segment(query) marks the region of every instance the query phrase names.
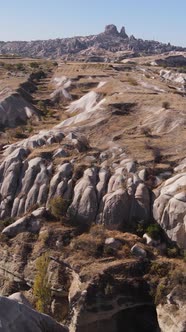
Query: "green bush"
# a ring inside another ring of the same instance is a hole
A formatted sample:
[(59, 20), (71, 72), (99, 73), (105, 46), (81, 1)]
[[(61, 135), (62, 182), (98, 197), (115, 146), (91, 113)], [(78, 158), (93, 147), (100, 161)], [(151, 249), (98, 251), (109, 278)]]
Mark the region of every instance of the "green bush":
[(48, 254), (49, 253), (45, 253), (37, 259), (36, 263), (36, 267), (37, 271), (34, 281), (33, 292), (36, 299), (36, 309), (40, 312), (42, 312), (48, 314), (50, 313), (51, 296), (51, 292), (50, 285), (48, 279), (48, 268), (50, 260)]
[(146, 230), (146, 232), (151, 238), (155, 240), (159, 240), (160, 239), (162, 234), (162, 230), (160, 226), (157, 224), (152, 224), (148, 226)]
[(62, 220), (66, 213), (69, 205), (69, 202), (61, 197), (62, 196), (55, 196), (50, 200), (49, 205), (49, 209), (51, 214), (57, 219)]

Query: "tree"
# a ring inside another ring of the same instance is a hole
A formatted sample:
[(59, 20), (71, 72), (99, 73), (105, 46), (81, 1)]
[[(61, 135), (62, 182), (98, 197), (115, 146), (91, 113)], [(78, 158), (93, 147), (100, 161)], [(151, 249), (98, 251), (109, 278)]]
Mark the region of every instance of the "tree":
[(36, 264), (37, 273), (34, 281), (33, 292), (36, 299), (36, 309), (40, 312), (42, 312), (48, 314), (50, 313), (51, 293), (50, 285), (48, 279), (48, 268), (50, 260), (49, 256), (47, 252), (43, 254), (37, 259)]

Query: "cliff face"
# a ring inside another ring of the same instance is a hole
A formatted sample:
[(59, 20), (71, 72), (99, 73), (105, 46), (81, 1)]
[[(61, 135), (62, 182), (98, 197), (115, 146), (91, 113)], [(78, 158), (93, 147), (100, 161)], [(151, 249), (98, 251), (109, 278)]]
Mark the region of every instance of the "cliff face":
[(136, 52), (142, 54), (156, 54), (178, 50), (179, 51), (184, 50), (183, 48), (160, 43), (156, 41), (150, 41), (139, 39), (133, 37), (128, 37), (123, 26), (119, 33), (115, 25), (111, 24), (112, 25), (107, 25), (104, 32), (99, 34), (85, 37), (79, 37), (79, 36), (70, 38), (39, 41), (21, 42), (17, 41), (11, 42), (0, 42), (0, 53), (5, 54), (14, 54), (22, 56), (37, 57), (47, 57), (55, 58), (60, 57), (66, 55), (71, 56), (76, 55), (76, 59), (77, 61), (77, 56), (81, 56), (81, 52), (83, 51), (83, 53), (91, 48), (91, 53), (95, 55), (99, 55), (100, 49), (104, 51), (104, 56), (106, 57), (108, 51), (112, 53), (124, 51), (131, 51)]

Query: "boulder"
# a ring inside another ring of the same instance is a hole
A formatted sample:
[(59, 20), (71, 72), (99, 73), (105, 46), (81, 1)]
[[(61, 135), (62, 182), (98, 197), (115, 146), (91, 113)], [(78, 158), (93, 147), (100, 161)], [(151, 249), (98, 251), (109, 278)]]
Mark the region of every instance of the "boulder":
[(153, 246), (156, 247), (160, 244), (160, 241), (153, 240), (146, 232), (143, 236), (143, 237), (145, 240), (147, 245)]
[(32, 308), (31, 304), (30, 303), (27, 299), (23, 294), (24, 293), (18, 292), (16, 293), (11, 294), (13, 295), (8, 296), (8, 298), (19, 303), (21, 303), (31, 308)]
[(141, 220), (148, 221), (150, 217), (150, 195), (149, 191), (147, 187), (144, 183), (139, 183), (137, 186), (135, 194), (135, 198), (133, 208), (131, 212), (133, 217), (135, 217), (135, 219)]
[(72, 203), (69, 208), (68, 211), (69, 216), (75, 220), (76, 221), (82, 223), (87, 223), (89, 224), (95, 220), (98, 208), (98, 205), (96, 191), (96, 186), (97, 170), (94, 168), (85, 170), (83, 177), (76, 185), (74, 189), (74, 195)]
[(108, 182), (110, 176), (110, 172), (109, 169), (106, 169), (102, 168), (101, 170), (100, 168), (99, 175), (99, 180), (96, 187), (97, 190), (98, 202), (100, 202), (103, 196), (106, 194)]
[(131, 253), (135, 256), (141, 258), (145, 258), (147, 257), (147, 253), (146, 252), (140, 245), (136, 244), (131, 248)]
[(106, 194), (103, 198), (103, 200), (101, 206), (101, 213), (100, 211), (98, 222), (103, 224), (109, 229), (122, 229), (124, 226), (128, 221), (129, 216), (130, 212), (130, 201), (127, 193), (125, 189), (119, 188), (121, 189), (118, 189), (114, 192)]
[(180, 248), (186, 249), (186, 194), (185, 190), (186, 182), (186, 173), (182, 173), (176, 175), (168, 180), (167, 179), (161, 188), (160, 192), (153, 205), (153, 212), (154, 218), (161, 226), (165, 231), (169, 238), (173, 241), (177, 243)]
[(52, 332), (50, 331), (57, 332), (68, 332), (68, 328), (55, 322), (52, 318), (46, 315), (40, 313), (23, 304), (9, 298), (0, 297), (0, 331), (5, 332)]
[(53, 158), (63, 158), (68, 156), (69, 155), (68, 152), (65, 151), (64, 148), (60, 148), (56, 150), (53, 155)]
[(105, 241), (105, 247), (110, 248), (114, 250), (119, 250), (122, 246), (122, 244), (120, 240), (113, 238), (107, 238)]
[(15, 237), (17, 234), (25, 232), (35, 233), (39, 233), (39, 231), (41, 227), (41, 220), (37, 218), (36, 218), (31, 214), (32, 215), (22, 217), (10, 225), (3, 229), (2, 234), (4, 234), (9, 237)]

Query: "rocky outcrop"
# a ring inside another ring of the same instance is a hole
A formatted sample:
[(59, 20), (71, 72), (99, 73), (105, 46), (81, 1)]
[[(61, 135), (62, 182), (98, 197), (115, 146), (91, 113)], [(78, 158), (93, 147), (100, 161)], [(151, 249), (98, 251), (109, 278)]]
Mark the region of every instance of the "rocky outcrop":
[(186, 294), (185, 293), (185, 289), (180, 286), (176, 286), (167, 297), (167, 300), (165, 304), (162, 304), (158, 305), (157, 309), (158, 319), (160, 327), (163, 332), (185, 332), (186, 330), (186, 309), (185, 298)]
[(18, 92), (10, 92), (6, 93), (5, 91), (1, 91), (0, 96), (0, 126), (1, 128), (8, 127), (16, 127), (16, 126), (21, 124), (25, 124), (29, 119), (34, 118), (39, 121), (39, 115), (35, 107), (21, 96)]
[(115, 36), (119, 36), (119, 33), (116, 26), (112, 24), (108, 25), (105, 27), (105, 29), (104, 33), (108, 35)]
[(94, 169), (88, 169), (84, 172), (84, 176), (83, 177), (75, 187), (74, 190), (74, 197), (71, 205), (69, 208), (68, 212), (71, 218), (75, 219), (77, 221), (85, 223), (91, 223), (95, 220), (97, 212), (98, 206), (97, 198), (96, 193), (96, 169), (92, 168)]
[(108, 228), (113, 229), (121, 229), (125, 227), (125, 223), (127, 223), (129, 218), (130, 210), (130, 204), (128, 195), (126, 191), (122, 189), (117, 189), (117, 190), (111, 193), (106, 194), (103, 198), (101, 207), (102, 211), (99, 222), (103, 224)]
[(31, 308), (33, 307), (31, 305), (25, 296), (24, 297), (23, 293), (19, 292), (15, 293), (11, 294), (13, 295), (8, 296), (9, 299), (15, 301), (19, 303), (21, 303)]
[(182, 173), (174, 176), (166, 181), (165, 182), (160, 189), (160, 191), (157, 195), (157, 197), (154, 203), (153, 211), (155, 220), (159, 223), (166, 233), (170, 239), (178, 244), (180, 248), (186, 249), (186, 194), (185, 190), (186, 182), (186, 173)]
[(33, 332), (51, 332), (49, 331), (58, 332), (67, 332), (68, 330), (67, 328), (57, 323), (50, 317), (46, 315), (39, 313), (25, 305), (17, 302), (9, 298), (1, 297), (0, 300), (0, 330), (4, 332), (13, 332), (11, 331), (20, 332), (26, 332), (24, 331)]
[(40, 232), (39, 231), (41, 227), (41, 221), (43, 216), (45, 212), (45, 208), (40, 208), (34, 211), (30, 214), (23, 217), (14, 222), (10, 225), (5, 228), (2, 232), (4, 234), (9, 237), (14, 237), (18, 234), (22, 233), (23, 232), (28, 232), (36, 234)]
[[(78, 286), (76, 291), (70, 299), (70, 302), (73, 307), (73, 316), (75, 319), (71, 321), (70, 328), (70, 332), (84, 332), (88, 330), (92, 332), (95, 331), (101, 332), (105, 328), (110, 332), (121, 331), (125, 329), (128, 331), (135, 331), (139, 330), (145, 332), (153, 331), (156, 332), (160, 331), (155, 310), (152, 305), (150, 296), (148, 294), (148, 286), (138, 277), (138, 281), (133, 283), (134, 280), (122, 278), (121, 274), (122, 268), (125, 272), (125, 265), (121, 266), (116, 264), (116, 265), (107, 269), (96, 278), (89, 283), (87, 287), (80, 292)], [(143, 310), (148, 316), (148, 320), (143, 317)], [(113, 276), (117, 274), (115, 281)]]
[[(85, 167), (83, 176), (76, 178), (76, 164), (74, 168), (74, 161), (63, 161), (54, 168), (55, 158), (68, 156), (73, 150), (77, 153), (86, 153), (91, 149), (88, 141), (84, 136), (79, 134), (69, 133), (65, 136), (64, 132), (59, 128), (54, 128), (50, 131), (43, 131), (38, 134), (17, 143), (11, 145), (5, 149), (3, 160), (0, 167), (0, 215), (1, 219), (9, 217), (16, 218), (16, 222), (4, 229), (4, 233), (10, 237), (25, 231), (34, 232), (38, 232), (40, 227), (39, 219), (27, 213), (38, 205), (48, 208), (51, 198), (59, 196), (69, 201), (68, 216), (75, 221), (87, 224), (97, 222), (113, 229), (126, 228), (133, 219), (148, 221), (150, 214), (150, 192), (145, 183), (137, 176), (136, 171), (137, 171), (135, 162), (121, 155), (121, 151), (118, 149), (100, 153), (98, 157), (101, 165), (103, 158), (121, 158), (120, 163), (114, 168), (106, 166)], [(33, 148), (38, 149), (45, 146), (52, 146), (57, 143), (61, 146), (55, 148), (53, 152), (48, 154), (44, 152), (32, 156)], [(95, 157), (87, 156), (87, 161), (96, 162)], [(130, 173), (130, 177), (127, 179), (126, 174)]]
[(182, 55), (177, 55), (173, 56), (169, 56), (164, 58), (165, 59), (160, 59), (156, 60), (156, 63), (159, 65), (161, 65), (169, 67), (182, 67), (186, 66), (186, 57)]
[(128, 38), (128, 35), (126, 33), (125, 27), (123, 26), (120, 31), (120, 36), (123, 38)]
[(186, 81), (186, 74), (184, 73), (178, 73), (171, 70), (162, 69), (160, 72), (160, 77), (165, 80), (170, 81), (171, 81), (180, 85), (184, 88), (181, 89), (181, 87), (178, 91), (184, 92)]

